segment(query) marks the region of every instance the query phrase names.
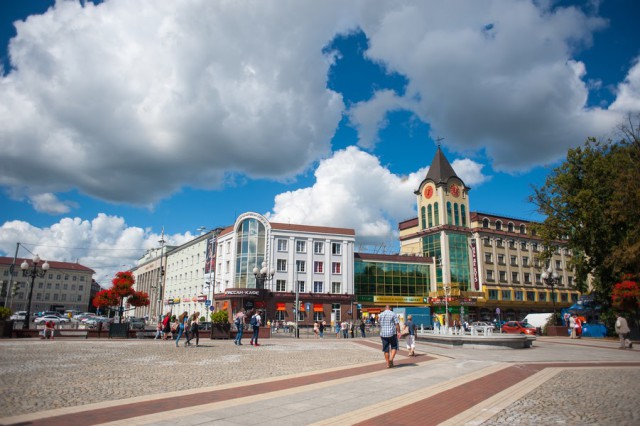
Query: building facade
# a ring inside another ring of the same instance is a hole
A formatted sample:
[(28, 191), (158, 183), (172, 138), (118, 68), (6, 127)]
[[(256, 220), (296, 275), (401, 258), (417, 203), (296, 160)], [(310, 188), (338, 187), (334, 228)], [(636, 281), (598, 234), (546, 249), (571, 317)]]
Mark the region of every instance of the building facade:
[[(216, 310), (225, 309), (232, 316), (243, 307), (247, 310), (262, 309), (267, 320), (287, 322), (297, 322), (304, 326), (323, 319), (327, 322), (355, 318), (354, 304), (353, 267), (355, 233), (353, 229), (287, 224), (271, 222), (262, 215), (250, 212), (239, 216), (234, 225), (225, 229), (218, 235), (215, 256), (214, 302)], [(265, 271), (269, 277), (263, 282), (254, 276), (254, 268)]]
[[(76, 263), (48, 261), (50, 268), (42, 278), (38, 277), (35, 279), (31, 302), (31, 312), (73, 310), (83, 312), (87, 311), (91, 305), (91, 287), (95, 271), (85, 266)], [(29, 288), (32, 278), (23, 276), (20, 266), (24, 259), (18, 258), (13, 269), (12, 286), (18, 286), (15, 296), (9, 287), (10, 275), (13, 263), (13, 258), (5, 257), (0, 257), (0, 277), (2, 284), (4, 296), (1, 300), (2, 305), (10, 308), (13, 312), (26, 310)], [(31, 259), (26, 260), (31, 266)]]
[[(572, 287), (573, 274), (568, 266), (571, 255), (560, 240), (554, 248), (552, 258), (544, 260), (539, 256), (542, 251), (541, 240), (531, 232), (530, 223), (522, 220), (470, 211), (469, 204), (469, 189), (457, 175), (442, 152), (439, 146), (428, 173), (415, 192), (417, 204), (418, 217), (401, 222), (399, 226), (401, 254), (427, 257), (433, 259), (434, 281), (429, 297), (430, 304), (435, 312), (443, 314), (447, 305), (452, 319), (489, 320), (496, 318), (511, 320), (521, 319), (528, 313), (545, 312), (568, 307), (578, 299), (579, 293)], [(551, 286), (542, 280), (542, 273), (550, 266), (559, 276), (558, 282)]]

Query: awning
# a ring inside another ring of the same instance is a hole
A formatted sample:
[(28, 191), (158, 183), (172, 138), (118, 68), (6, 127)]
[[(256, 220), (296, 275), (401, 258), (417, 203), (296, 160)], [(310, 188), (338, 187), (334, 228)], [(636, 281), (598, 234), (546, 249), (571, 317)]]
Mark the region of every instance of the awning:
[(276, 306), (277, 304), (277, 309), (275, 310), (280, 311), (285, 311), (286, 309), (286, 304), (284, 303), (277, 303)]
[(313, 311), (316, 312), (323, 312), (323, 304), (314, 304)]
[(223, 305), (221, 310), (227, 310), (228, 306), (228, 302), (226, 301), (222, 303), (224, 304)]
[(367, 308), (362, 310), (365, 311), (371, 314), (377, 314), (383, 311), (379, 308)]

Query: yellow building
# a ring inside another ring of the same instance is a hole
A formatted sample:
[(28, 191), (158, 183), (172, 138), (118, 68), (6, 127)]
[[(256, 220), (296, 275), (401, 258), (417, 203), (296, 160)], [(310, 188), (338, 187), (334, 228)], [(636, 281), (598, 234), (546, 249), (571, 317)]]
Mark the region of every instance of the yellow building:
[[(578, 300), (579, 294), (573, 287), (573, 272), (567, 267), (572, 254), (559, 241), (550, 260), (544, 262), (538, 258), (543, 249), (541, 240), (532, 233), (530, 228), (531, 222), (518, 219), (469, 211), (469, 187), (459, 178), (439, 147), (428, 172), (415, 192), (416, 196), (418, 217), (401, 222), (399, 226), (401, 254), (422, 256), (432, 258), (434, 264), (430, 295), (430, 304), (435, 313), (444, 313), (446, 304), (453, 319), (462, 319), (488, 321), (499, 317), (504, 320), (520, 320), (529, 313), (553, 312), (570, 306)], [(545, 280), (543, 274), (549, 269), (555, 280)]]

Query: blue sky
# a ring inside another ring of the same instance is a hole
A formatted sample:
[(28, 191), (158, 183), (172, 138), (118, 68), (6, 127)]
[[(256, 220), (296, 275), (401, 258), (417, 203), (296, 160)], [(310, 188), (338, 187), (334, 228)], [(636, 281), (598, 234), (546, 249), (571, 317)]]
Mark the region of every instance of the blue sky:
[(589, 136), (615, 138), (615, 127), (626, 114), (640, 111), (640, 31), (634, 20), (640, 13), (638, 1), (507, 1), (429, 2), (293, 1), (235, 2), (225, 5), (207, 1), (114, 1), (96, 2), (23, 0), (0, 2), (0, 141), (0, 255), (13, 256), (17, 241), (26, 245), (19, 256), (29, 256), (29, 250), (51, 260), (78, 261), (96, 270), (98, 281), (136, 260), (144, 250), (155, 246), (163, 226), (170, 244), (180, 244), (196, 236), (198, 228), (230, 225), (240, 213), (256, 210), (275, 221), (356, 228), (359, 249), (395, 250), (397, 222), (415, 216), (414, 190), (425, 175), (440, 136), (446, 156), (471, 190), (471, 209), (531, 220), (541, 219), (527, 201), (532, 185), (541, 185), (550, 169)]

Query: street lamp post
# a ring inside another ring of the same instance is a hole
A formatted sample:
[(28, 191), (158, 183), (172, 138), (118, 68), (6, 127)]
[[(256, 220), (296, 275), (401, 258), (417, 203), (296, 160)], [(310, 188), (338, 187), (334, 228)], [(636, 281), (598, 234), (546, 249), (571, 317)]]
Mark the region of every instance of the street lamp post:
[(448, 300), (451, 294), (451, 287), (449, 284), (445, 284), (443, 287), (444, 292), (445, 296), (445, 320), (446, 326), (448, 329), (449, 325), (449, 317), (448, 304)]
[(557, 273), (553, 271), (550, 263), (549, 266), (541, 275), (542, 280), (549, 286), (551, 287), (552, 293), (553, 315), (553, 324), (557, 325), (556, 311), (555, 298), (556, 300), (555, 293), (555, 288), (559, 281), (559, 277)]
[[(257, 265), (253, 268), (253, 272), (256, 282), (256, 288), (261, 290), (265, 290), (265, 282), (270, 281), (273, 277), (275, 273), (274, 269), (269, 270), (267, 267), (266, 262), (262, 262), (261, 269), (258, 269)], [(265, 313), (263, 321), (266, 325), (266, 305), (265, 308)], [(263, 304), (265, 301), (265, 295), (262, 291), (263, 299)]]
[(158, 241), (160, 245), (160, 264), (159, 279), (157, 295), (157, 305), (156, 310), (157, 308), (156, 316), (161, 317), (162, 313), (163, 288), (163, 284), (164, 270), (163, 266), (164, 248), (165, 243), (164, 234), (164, 228), (160, 240)]
[(29, 327), (32, 294), (35, 280), (36, 276), (42, 278), (46, 273), (50, 267), (47, 261), (43, 263), (40, 270), (38, 270), (38, 265), (40, 262), (40, 258), (37, 254), (32, 258), (33, 266), (31, 269), (27, 261), (25, 259), (20, 266), (23, 272), (23, 276), (27, 277), (31, 277), (31, 282), (27, 300), (25, 319), (23, 323), (23, 329), (28, 329)]

